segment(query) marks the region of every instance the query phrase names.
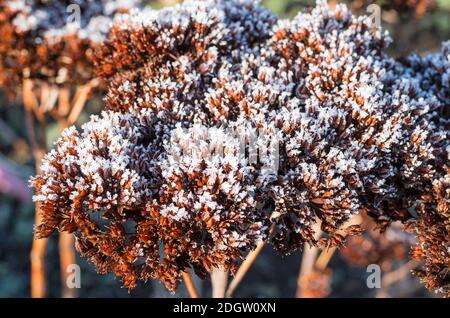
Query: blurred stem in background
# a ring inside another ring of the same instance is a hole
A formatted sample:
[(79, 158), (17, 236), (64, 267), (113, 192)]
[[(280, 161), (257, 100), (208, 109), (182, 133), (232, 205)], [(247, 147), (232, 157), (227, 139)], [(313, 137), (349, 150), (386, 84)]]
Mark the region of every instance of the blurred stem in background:
[(185, 270), (187, 271), (183, 272), (183, 279), (185, 283), (188, 293), (189, 294), (191, 298), (198, 298), (200, 297), (198, 291), (190, 274), (189, 270)]
[[(296, 297), (301, 298), (320, 298), (327, 297), (331, 291), (331, 271), (328, 266), (337, 249), (336, 245), (332, 247), (327, 247), (322, 250), (317, 246), (309, 246), (309, 244), (305, 244), (303, 252), (300, 271), (297, 282), (297, 286)], [(346, 229), (353, 226), (360, 226), (362, 222), (362, 217), (358, 214), (353, 217), (347, 222), (335, 233), (344, 241), (348, 235)], [(315, 239), (319, 241), (323, 233), (318, 222), (317, 226), (315, 230)]]
[(212, 293), (212, 297), (215, 298), (225, 298), (226, 291), (228, 280), (228, 272), (218, 268), (214, 268), (211, 272)]
[[(92, 91), (99, 85), (96, 79), (77, 87), (73, 99), (70, 101), (70, 88), (66, 87), (56, 87), (26, 79), (23, 83), (23, 101), (26, 117), (26, 124), (32, 150), (35, 161), (36, 171), (39, 175), (43, 157), (47, 151), (46, 128), (47, 113), (52, 116), (62, 130), (75, 123), (82, 112)], [(33, 241), (30, 257), (31, 263), (31, 296), (34, 298), (41, 298), (46, 296), (45, 259), (45, 255), (47, 239), (37, 239)], [(76, 258), (74, 248), (74, 235), (65, 232), (59, 234), (59, 245), (61, 280), (62, 297), (67, 298), (71, 298), (76, 297), (76, 289), (68, 287), (67, 283), (70, 273), (66, 272), (69, 266), (76, 263)], [(41, 224), (42, 220), (42, 213), (40, 205), (36, 203), (35, 214), (35, 226)]]
[[(310, 293), (306, 289), (307, 283), (306, 285), (304, 281), (313, 273), (315, 269), (314, 267), (317, 256), (319, 252), (319, 248), (316, 246), (312, 246), (308, 243), (304, 243), (301, 262), (300, 270), (297, 281), (297, 287), (296, 296), (297, 298), (310, 297)], [(315, 235), (315, 239), (319, 240), (322, 234), (320, 227), (320, 223), (318, 221), (314, 229)]]
[[(40, 173), (40, 166), (47, 149), (44, 117), (37, 104), (37, 100), (33, 92), (33, 84), (31, 80), (24, 80), (23, 85), (23, 102), (25, 110), (25, 117), (27, 130), (32, 151), (35, 162), (36, 173)], [(31, 254), (30, 253), (31, 269), (31, 296), (34, 298), (41, 298), (45, 297), (46, 293), (45, 264), (45, 252), (47, 244), (47, 239), (43, 239), (39, 240), (33, 240)], [(40, 204), (35, 204), (35, 225), (40, 224), (41, 222)]]
[(256, 260), (265, 245), (265, 244), (264, 240), (257, 245), (256, 249), (249, 253), (241, 265), (236, 273), (236, 274), (229, 285), (226, 291), (226, 295), (227, 299), (232, 297), (235, 290), (240, 283), (243, 279), (250, 268)]

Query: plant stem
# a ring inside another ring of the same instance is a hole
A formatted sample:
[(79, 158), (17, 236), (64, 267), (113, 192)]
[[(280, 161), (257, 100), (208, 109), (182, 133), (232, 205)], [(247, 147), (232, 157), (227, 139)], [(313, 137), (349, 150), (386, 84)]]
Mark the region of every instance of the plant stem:
[(402, 280), (414, 269), (418, 267), (418, 262), (414, 261), (409, 261), (398, 268), (384, 275), (381, 282), (381, 287), (376, 294), (375, 298), (384, 298), (388, 296), (388, 291), (389, 287)]
[[(41, 161), (46, 151), (45, 134), (38, 139), (35, 123), (35, 119), (41, 118), (40, 123), (42, 123), (43, 114), (35, 116), (39, 109), (35, 104), (36, 98), (33, 92), (33, 83), (29, 80), (25, 80), (22, 87), (23, 89), (23, 100), (25, 111), (25, 120), (30, 143), (35, 161), (36, 171), (38, 174), (40, 170)], [(38, 240), (33, 240), (30, 256), (31, 268), (31, 297), (36, 298), (41, 298), (45, 297), (46, 293), (45, 266), (45, 252), (47, 243), (47, 239), (40, 239)], [(40, 204), (36, 203), (35, 208), (35, 225), (39, 225), (41, 221)]]
[(74, 248), (74, 235), (70, 233), (64, 232), (59, 233), (59, 244), (60, 264), (61, 278), (62, 298), (75, 298), (77, 295), (77, 290), (74, 288), (69, 288), (67, 283), (70, 274), (67, 270), (69, 266), (76, 263), (76, 258)]
[(231, 298), (235, 290), (245, 276), (247, 272), (255, 261), (258, 256), (262, 250), (265, 244), (265, 241), (262, 241), (257, 245), (256, 249), (249, 253), (246, 258), (241, 265), (236, 273), (236, 274), (229, 285), (225, 295), (226, 295), (227, 298)]
[(320, 271), (324, 271), (327, 267), (329, 262), (333, 256), (337, 248), (335, 247), (330, 247), (322, 252), (317, 259), (316, 263), (315, 264), (315, 268)]
[[(304, 294), (301, 287), (303, 281), (305, 277), (315, 270), (322, 272), (325, 272), (326, 269), (337, 248), (335, 247), (328, 248), (322, 251), (318, 257), (319, 252), (319, 248), (315, 246), (311, 247), (310, 245), (305, 243), (305, 248), (303, 252), (301, 268), (299, 276), (297, 282), (297, 288), (296, 297), (303, 298)], [(339, 229), (339, 233), (345, 238), (347, 234), (344, 229), (351, 225), (361, 224), (362, 218), (360, 214), (357, 214), (349, 220)], [(322, 234), (319, 223), (317, 223), (315, 229), (316, 234), (315, 237), (317, 241)]]
[[(70, 92), (68, 88), (64, 88), (59, 90), (58, 118), (58, 123), (61, 131), (76, 122), (86, 104), (88, 96), (95, 84), (95, 80), (85, 85), (78, 87), (72, 103), (73, 105), (70, 111)], [(75, 298), (77, 294), (76, 289), (68, 287), (67, 283), (70, 273), (67, 272), (68, 265), (69, 266), (76, 263), (76, 259), (74, 247), (74, 238), (73, 234), (62, 232), (59, 235), (59, 248), (61, 273), (62, 293), (62, 298)]]
[(228, 280), (228, 272), (218, 268), (213, 268), (211, 272), (212, 293), (212, 297), (215, 298), (224, 298), (226, 292)]
[[(240, 266), (234, 277), (229, 285), (225, 295), (227, 298), (231, 298), (235, 290), (245, 276), (248, 271), (258, 256), (261, 252), (266, 242), (265, 241), (261, 241), (254, 250), (249, 253), (243, 262)], [(272, 224), (271, 228), (269, 232), (269, 236), (272, 234), (275, 228), (275, 224)]]
[[(322, 252), (317, 259), (315, 266), (315, 268), (321, 271), (325, 270), (328, 265), (329, 262), (337, 249), (336, 247), (332, 247), (322, 251)], [(347, 222), (341, 227), (341, 233), (340, 233), (344, 238), (347, 236), (346, 232), (342, 230), (349, 226), (354, 225), (358, 225), (362, 223), (362, 218), (360, 214), (358, 214), (354, 216)]]
[[(43, 111), (54, 111), (54, 107), (59, 96), (58, 113), (57, 120), (61, 130), (76, 122), (86, 103), (89, 95), (92, 90), (97, 84), (97, 80), (93, 80), (85, 85), (78, 87), (70, 109), (70, 91), (68, 88), (62, 89), (52, 88), (45, 84), (41, 84), (41, 99), (39, 100), (33, 91), (34, 85), (33, 81), (28, 79), (23, 81), (23, 101), (26, 113), (26, 121), (30, 138), (31, 145), (36, 164), (36, 173), (40, 172), (41, 161), (46, 151), (45, 128), (46, 119)], [(31, 291), (32, 297), (45, 297), (46, 284), (45, 279), (45, 261), (46, 239), (34, 240), (31, 255)], [(71, 298), (76, 297), (76, 289), (68, 288), (67, 283), (70, 274), (67, 271), (68, 266), (76, 262), (74, 247), (74, 238), (72, 234), (64, 233), (60, 233), (59, 240), (59, 246), (61, 279), (62, 297), (67, 298)], [(39, 204), (36, 204), (36, 208), (35, 225), (41, 224), (41, 214), (39, 210)], [(39, 122), (44, 131), (40, 132), (42, 136), (36, 136), (35, 119)]]
[(245, 276), (247, 272), (255, 261), (258, 256), (262, 250), (265, 244), (265, 241), (261, 241), (257, 246), (256, 249), (249, 253), (239, 268), (231, 282), (226, 292), (226, 296), (227, 298), (231, 298), (235, 290)]
[(185, 283), (187, 290), (191, 298), (199, 298), (199, 295), (191, 276), (188, 270), (187, 268), (187, 270), (183, 272), (183, 279)]
[[(297, 281), (297, 285), (296, 298), (303, 298), (302, 287), (301, 289), (303, 279), (313, 271), (316, 258), (319, 252), (319, 248), (315, 246), (311, 246), (311, 245), (305, 242), (302, 257), (300, 270)], [(322, 234), (319, 222), (316, 222), (314, 226), (315, 239), (318, 240)]]
[(84, 85), (78, 87), (72, 102), (72, 108), (67, 118), (67, 127), (73, 124), (76, 122), (85, 106), (90, 93), (91, 93), (92, 89), (98, 85), (98, 81), (99, 80), (95, 79)]

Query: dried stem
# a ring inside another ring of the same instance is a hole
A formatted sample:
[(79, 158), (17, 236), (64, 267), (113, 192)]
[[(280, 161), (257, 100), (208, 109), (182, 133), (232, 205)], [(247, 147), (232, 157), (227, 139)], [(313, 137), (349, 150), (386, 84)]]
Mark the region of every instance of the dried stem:
[(58, 99), (58, 92), (59, 92), (57, 88), (46, 83), (40, 83), (40, 108), (44, 114), (45, 113), (52, 111), (54, 108)]
[(57, 113), (59, 117), (60, 118), (64, 118), (69, 115), (70, 107), (70, 90), (68, 87), (64, 87), (59, 89), (58, 109)]
[(69, 274), (67, 270), (69, 266), (76, 263), (76, 258), (74, 248), (74, 235), (66, 232), (61, 232), (59, 235), (59, 244), (60, 264), (61, 272), (62, 294), (62, 298), (75, 298), (77, 295), (77, 290), (74, 288), (69, 288), (67, 282)]
[[(301, 287), (301, 283), (305, 277), (311, 273), (314, 269), (315, 261), (317, 256), (319, 252), (319, 248), (315, 246), (311, 246), (311, 245), (305, 242), (302, 257), (301, 266), (299, 274), (297, 281), (297, 285), (296, 298), (303, 298), (302, 288)], [(315, 239), (318, 240), (322, 234), (320, 227), (320, 222), (317, 222), (314, 227)]]
[[(26, 79), (23, 84), (23, 100), (25, 111), (25, 120), (33, 155), (35, 160), (36, 170), (39, 174), (41, 162), (46, 150), (45, 133), (41, 131), (41, 136), (38, 137), (35, 124), (36, 114), (39, 109), (36, 104), (36, 99), (33, 92), (33, 83)], [(45, 268), (45, 252), (47, 243), (47, 239), (40, 239), (38, 240), (33, 240), (30, 256), (31, 268), (31, 297), (36, 298), (41, 298), (45, 297), (46, 291)], [(35, 204), (35, 225), (41, 224), (40, 204)], [(43, 121), (39, 121), (41, 130), (46, 128), (42, 125)]]
[[(52, 88), (42, 83), (40, 95), (40, 103), (33, 90), (34, 84), (31, 80), (24, 80), (23, 85), (23, 100), (26, 113), (26, 121), (31, 145), (36, 163), (36, 170), (38, 174), (40, 170), (41, 161), (46, 151), (45, 130), (45, 116), (43, 112), (53, 110), (58, 100), (57, 118), (60, 128), (63, 129), (76, 121), (81, 113), (86, 103), (89, 94), (97, 82), (93, 80), (88, 84), (79, 87), (73, 101), (73, 106), (70, 108), (70, 92), (68, 88), (60, 89)], [(31, 255), (31, 289), (32, 297), (45, 297), (46, 284), (45, 279), (45, 261), (46, 239), (34, 240)], [(71, 298), (76, 297), (76, 290), (67, 287), (67, 283), (68, 275), (67, 270), (68, 266), (75, 263), (74, 239), (72, 234), (64, 233), (60, 233), (59, 242), (59, 247), (62, 289), (62, 297), (67, 298)], [(41, 224), (41, 217), (39, 211), (39, 205), (36, 204), (35, 225)], [(40, 137), (36, 135), (35, 118), (39, 122), (42, 129)]]
[(322, 251), (322, 252), (317, 259), (314, 268), (320, 271), (324, 271), (327, 267), (337, 248), (336, 247), (332, 247)]
[[(45, 297), (46, 292), (45, 269), (45, 252), (47, 243), (47, 239), (43, 238), (38, 240), (33, 240), (31, 254), (30, 252), (31, 270), (31, 297), (36, 298), (41, 298)], [(35, 219), (35, 224), (39, 224), (41, 221), (39, 210), (39, 204), (36, 204)]]
[[(301, 287), (303, 285), (302, 283), (306, 278), (309, 275), (314, 271), (325, 272), (330, 261), (334, 254), (337, 249), (336, 247), (333, 247), (323, 250), (318, 257), (319, 252), (319, 248), (316, 246), (310, 246), (309, 244), (305, 244), (305, 246), (302, 257), (301, 268), (297, 282), (297, 288), (296, 297), (301, 298), (305, 297), (305, 294)], [(338, 230), (339, 234), (346, 238), (347, 234), (344, 229), (352, 225), (361, 224), (362, 220), (361, 215), (358, 214), (353, 217), (347, 222)], [(316, 224), (315, 231), (315, 239), (318, 240), (322, 234), (319, 224)]]
[(226, 296), (227, 298), (231, 298), (235, 290), (245, 276), (248, 271), (262, 250), (265, 244), (265, 241), (261, 241), (257, 246), (256, 249), (249, 253), (239, 268), (231, 282), (226, 292)]
[(59, 90), (55, 87), (48, 87), (47, 90), (48, 90), (45, 101), (41, 99), (41, 109), (45, 112), (50, 112), (54, 110), (58, 100)]
[[(322, 252), (317, 259), (315, 266), (316, 269), (320, 271), (324, 271), (328, 265), (335, 252), (337, 249), (336, 247), (332, 247), (322, 251)], [(353, 216), (348, 222), (346, 222), (342, 227), (342, 229), (352, 225), (358, 225), (362, 223), (362, 218), (360, 214)], [(346, 232), (342, 230), (340, 234), (345, 238), (347, 236)]]
[(45, 123), (45, 117), (39, 106), (39, 103), (37, 98), (34, 92), (33, 91), (34, 86), (33, 81), (29, 79), (25, 79), (23, 82), (22, 92), (23, 94), (23, 102), (25, 107), (27, 111), (32, 111), (36, 119), (41, 123)]
[(71, 110), (67, 118), (67, 126), (74, 124), (77, 120), (83, 109), (86, 104), (88, 97), (94, 87), (98, 86), (98, 81), (95, 79), (86, 84), (78, 87), (73, 101)]
[[(234, 277), (229, 285), (227, 290), (225, 294), (227, 298), (231, 298), (235, 290), (245, 276), (248, 271), (262, 250), (265, 244), (265, 241), (261, 241), (253, 251), (248, 254), (246, 258), (240, 266)], [(272, 234), (275, 228), (275, 224), (273, 224), (269, 232), (269, 235)]]
[[(79, 116), (86, 105), (87, 99), (92, 89), (96, 85), (96, 81), (92, 81), (85, 85), (78, 87), (72, 103), (71, 111), (70, 108), (70, 92), (67, 88), (59, 89), (59, 96), (58, 113), (59, 119), (58, 121), (61, 131), (77, 121)], [(74, 246), (74, 238), (73, 234), (61, 232), (59, 238), (59, 248), (61, 273), (62, 293), (62, 297), (67, 298), (76, 298), (76, 289), (68, 287), (67, 283), (70, 273), (67, 272), (68, 265), (69, 266), (76, 263), (76, 260)]]
[(224, 298), (226, 293), (227, 286), (228, 280), (228, 272), (218, 268), (214, 268), (211, 272), (212, 292), (212, 297), (215, 298)]
[(414, 261), (409, 261), (393, 271), (387, 273), (387, 274), (383, 275), (381, 283), (381, 287), (377, 293), (375, 298), (383, 298), (387, 296), (387, 289), (392, 285), (402, 280), (414, 269), (418, 266), (418, 262)]
[(199, 298), (199, 295), (191, 276), (187, 269), (186, 271), (183, 272), (183, 279), (186, 285), (187, 290), (191, 298)]

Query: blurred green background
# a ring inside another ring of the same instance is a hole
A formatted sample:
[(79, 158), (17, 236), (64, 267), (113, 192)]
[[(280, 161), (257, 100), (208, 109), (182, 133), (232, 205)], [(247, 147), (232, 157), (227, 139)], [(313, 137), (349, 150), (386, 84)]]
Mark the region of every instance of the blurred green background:
[[(24, 124), (24, 111), (19, 99), (10, 101), (0, 91), (0, 297), (30, 297), (30, 269), (29, 254), (31, 246), (34, 217), (34, 209), (27, 183), (29, 176), (34, 174), (34, 164)], [(329, 1), (334, 4), (338, 2), (346, 2), (356, 14), (364, 14), (368, 5), (376, 2), (382, 7), (382, 24), (385, 29), (389, 30), (395, 42), (389, 50), (391, 54), (396, 56), (414, 52), (424, 53), (438, 50), (442, 41), (450, 39), (450, 0), (414, 0), (370, 1), (359, 0), (355, 1)], [(300, 261), (300, 252), (284, 258), (277, 255), (269, 248), (265, 249), (239, 287), (235, 295), (245, 297), (294, 297)], [(142, 284), (130, 294), (124, 289), (120, 288), (120, 282), (111, 275), (102, 276), (96, 274), (93, 266), (78, 258), (82, 271), (82, 283), (77, 295), (84, 297), (165, 297), (188, 296), (182, 284), (177, 294), (172, 295), (157, 281)], [(365, 283), (365, 269), (347, 265), (337, 254), (330, 263), (333, 271), (331, 297), (375, 297), (375, 291), (368, 289)], [(47, 263), (48, 297), (60, 297), (59, 261), (57, 247), (57, 235), (50, 239), (46, 257)], [(290, 18), (309, 6), (314, 5), (314, 1), (284, 0), (264, 0), (263, 4), (281, 17)], [(408, 276), (393, 287), (389, 295), (394, 297), (415, 296), (428, 296), (432, 295), (421, 287), (416, 280)], [(92, 99), (80, 117), (78, 123), (86, 122), (90, 114), (97, 113), (101, 110), (101, 97)], [(59, 134), (59, 129), (56, 123), (48, 123), (47, 136), (50, 146)], [(156, 8), (172, 5), (178, 1), (172, 0), (148, 1), (148, 4)], [(203, 296), (210, 296), (210, 283), (195, 280)]]

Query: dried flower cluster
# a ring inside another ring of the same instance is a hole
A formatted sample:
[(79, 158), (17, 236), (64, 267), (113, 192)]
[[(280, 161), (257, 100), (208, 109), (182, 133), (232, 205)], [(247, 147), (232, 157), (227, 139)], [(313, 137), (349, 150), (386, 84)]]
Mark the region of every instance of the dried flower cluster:
[[(448, 293), (448, 166), (449, 44), (441, 54), (397, 60), (389, 58), (384, 51), (391, 39), (370, 25), (370, 19), (354, 16), (342, 5), (331, 11), (323, 0), (311, 12), (301, 13), (292, 21), (278, 20), (255, 0), (209, 1), (187, 1), (180, 5), (159, 11), (147, 10), (122, 17), (112, 29), (111, 34), (96, 58), (98, 74), (110, 83), (105, 100), (108, 110), (84, 126), (81, 133), (69, 129), (45, 160), (43, 172), (32, 181), (37, 193), (35, 199), (44, 206), (44, 223), (36, 229), (39, 237), (49, 236), (55, 229), (76, 232), (78, 247), (102, 272), (111, 271), (122, 278), (126, 287), (134, 287), (137, 280), (157, 277), (173, 291), (183, 270), (193, 267), (202, 278), (212, 266), (234, 270), (236, 261), (263, 239), (269, 239), (280, 253), (290, 253), (306, 242), (323, 247), (342, 244), (344, 239), (340, 228), (352, 216), (366, 210), (381, 226), (397, 220), (405, 221), (421, 242), (414, 253), (426, 261), (423, 276), (428, 286)], [(242, 136), (250, 137), (255, 129), (260, 132), (256, 142), (259, 158), (268, 141), (277, 140), (277, 170), (269, 169), (263, 160), (250, 160), (253, 151), (239, 151)], [(314, 237), (317, 223), (326, 235), (317, 242)], [(344, 230), (350, 235), (360, 233), (356, 226)], [(276, 226), (271, 235), (267, 229), (270, 222)]]
[(391, 94), (395, 97), (390, 100), (394, 106), (408, 105), (409, 109), (398, 147), (391, 157), (395, 173), (384, 182), (397, 193), (378, 202), (384, 206), (383, 212), (372, 214), (381, 225), (390, 219), (405, 222), (408, 230), (417, 235), (419, 241), (412, 251), (413, 258), (425, 261), (425, 267), (417, 273), (427, 287), (450, 296), (450, 275), (449, 271), (450, 261), (450, 213), (449, 208), (450, 190), (449, 186), (450, 176), (450, 124), (449, 120), (450, 110), (450, 42), (445, 42), (441, 54), (433, 54), (423, 57), (413, 55), (399, 62), (388, 76), (387, 85), (391, 85)]
[(54, 84), (60, 85), (68, 83), (83, 84), (93, 77), (93, 71), (92, 58), (95, 50), (105, 39), (116, 16), (126, 12), (139, 4), (139, 0), (118, 0), (108, 1), (78, 0), (74, 1), (22, 0), (0, 0), (0, 31), (2, 35), (0, 39), (0, 84), (9, 87), (13, 87), (20, 83), (22, 79), (30, 79), (41, 80)]

